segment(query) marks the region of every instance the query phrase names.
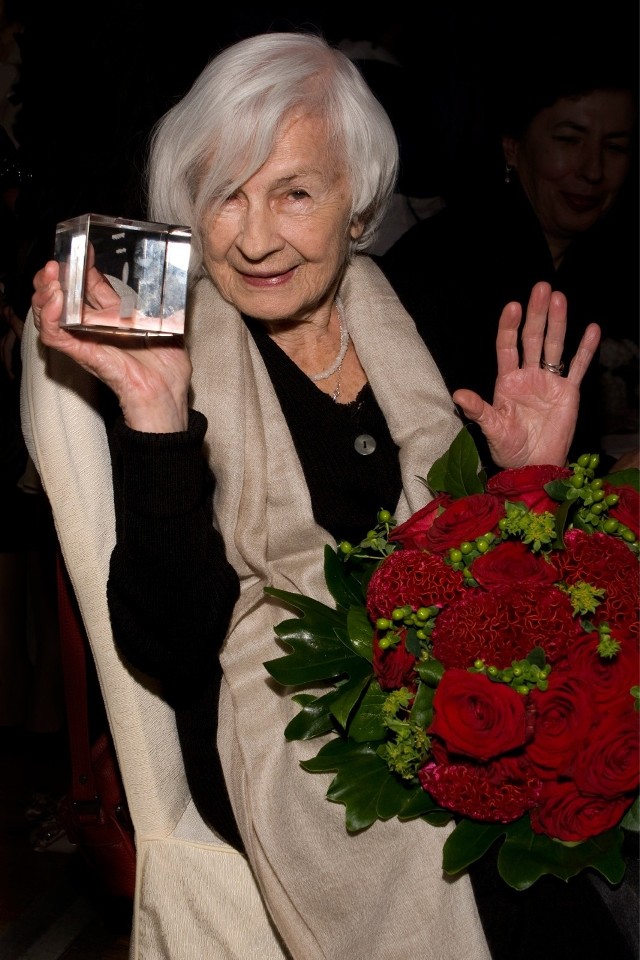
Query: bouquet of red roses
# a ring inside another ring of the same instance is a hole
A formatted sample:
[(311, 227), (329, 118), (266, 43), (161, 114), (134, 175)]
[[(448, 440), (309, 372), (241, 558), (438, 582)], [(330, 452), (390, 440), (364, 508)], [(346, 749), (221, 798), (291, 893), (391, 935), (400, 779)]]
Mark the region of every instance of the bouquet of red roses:
[(615, 884), (624, 874), (623, 829), (638, 830), (640, 653), (638, 553), (640, 501), (637, 470), (597, 478), (598, 457), (586, 454), (568, 468), (537, 466), (502, 471), (488, 480), (479, 470), (477, 452), (466, 427), (424, 480), (435, 498), (399, 527), (385, 509), (361, 543), (325, 549), (325, 575), (336, 609), (299, 595), (269, 588), (267, 592), (290, 603), (303, 617), (280, 624), (276, 631), (293, 652), (264, 666), (282, 684), (326, 684), (325, 692), (295, 696), (301, 710), (284, 733), (290, 740), (335, 734), (303, 768), (311, 772), (337, 771), (326, 796), (345, 805), (348, 831), (369, 827), (376, 819), (425, 817), (431, 823), (457, 822), (444, 847), (444, 871), (454, 876), (500, 841), (498, 870), (509, 885), (523, 890), (546, 872), (567, 879), (590, 865)]

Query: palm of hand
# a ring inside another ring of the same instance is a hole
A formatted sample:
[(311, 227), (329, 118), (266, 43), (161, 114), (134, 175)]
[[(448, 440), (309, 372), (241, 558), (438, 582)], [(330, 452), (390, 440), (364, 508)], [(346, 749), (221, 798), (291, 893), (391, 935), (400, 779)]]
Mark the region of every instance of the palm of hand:
[(524, 367), (498, 377), (495, 388), (491, 414), (482, 425), (494, 462), (498, 465), (508, 464), (511, 468), (528, 464), (551, 463), (561, 464), (565, 462), (574, 431), (579, 404), (579, 389), (572, 380), (552, 374), (537, 367)]

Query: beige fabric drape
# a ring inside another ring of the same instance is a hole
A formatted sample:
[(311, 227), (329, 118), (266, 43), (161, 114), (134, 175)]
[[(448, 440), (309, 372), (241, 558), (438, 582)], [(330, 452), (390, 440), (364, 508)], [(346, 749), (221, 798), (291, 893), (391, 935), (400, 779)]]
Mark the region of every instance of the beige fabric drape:
[[(233, 804), (252, 867), (274, 918), (296, 960), (397, 960), (408, 957), (432, 960), (482, 960), (489, 956), (468, 878), (446, 881), (441, 870), (442, 847), (448, 831), (422, 823), (379, 822), (358, 836), (349, 836), (344, 825), (344, 807), (324, 799), (331, 776), (302, 772), (298, 762), (315, 754), (323, 741), (286, 743), (282, 731), (297, 709), (290, 695), (272, 682), (262, 664), (284, 652), (278, 645), (272, 627), (292, 612), (262, 594), (266, 585), (309, 594), (331, 603), (322, 576), (323, 547), (332, 538), (315, 524), (301, 466), (259, 352), (234, 308), (223, 302), (209, 281), (197, 285), (189, 337), (194, 369), (194, 406), (208, 416), (208, 456), (217, 480), (215, 509), (229, 559), (241, 577), (241, 593), (222, 655), (224, 675), (220, 706), (218, 742)], [(400, 451), (404, 493), (395, 515), (401, 521), (427, 501), (429, 495), (420, 480), (461, 428), (450, 397), (424, 344), (381, 272), (369, 258), (360, 256), (348, 268), (340, 292), (352, 340)]]

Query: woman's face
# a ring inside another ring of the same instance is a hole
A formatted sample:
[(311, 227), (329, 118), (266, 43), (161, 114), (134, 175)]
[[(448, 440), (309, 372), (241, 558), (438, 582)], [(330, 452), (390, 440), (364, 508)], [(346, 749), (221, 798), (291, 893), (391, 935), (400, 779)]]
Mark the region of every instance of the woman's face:
[(502, 138), (506, 162), (517, 170), (518, 177), (547, 237), (567, 241), (593, 226), (612, 205), (629, 171), (632, 140), (636, 118), (634, 102), (630, 92), (622, 90), (598, 90), (582, 97), (561, 99), (536, 115), (521, 139)]
[(345, 166), (330, 145), (324, 125), (317, 117), (295, 116), (284, 125), (267, 162), (210, 218), (204, 238), (204, 264), (221, 295), (244, 313), (267, 322), (308, 320), (322, 307), (332, 303), (350, 248), (350, 240), (360, 235), (361, 227), (350, 222), (351, 197), (349, 180)]

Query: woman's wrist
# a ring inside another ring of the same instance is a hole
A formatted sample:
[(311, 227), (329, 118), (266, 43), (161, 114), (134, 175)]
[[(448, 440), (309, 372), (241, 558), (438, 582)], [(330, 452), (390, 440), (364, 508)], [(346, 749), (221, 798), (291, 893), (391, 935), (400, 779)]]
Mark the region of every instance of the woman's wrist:
[(140, 403), (130, 403), (121, 405), (125, 423), (129, 428), (138, 432), (159, 434), (183, 432), (188, 429), (189, 420), (188, 404), (186, 398), (180, 402), (176, 402), (171, 399), (163, 401), (157, 401), (152, 404)]

